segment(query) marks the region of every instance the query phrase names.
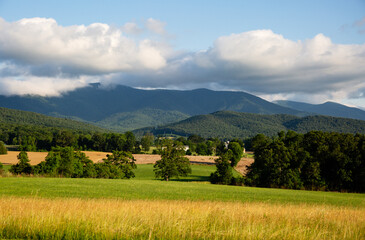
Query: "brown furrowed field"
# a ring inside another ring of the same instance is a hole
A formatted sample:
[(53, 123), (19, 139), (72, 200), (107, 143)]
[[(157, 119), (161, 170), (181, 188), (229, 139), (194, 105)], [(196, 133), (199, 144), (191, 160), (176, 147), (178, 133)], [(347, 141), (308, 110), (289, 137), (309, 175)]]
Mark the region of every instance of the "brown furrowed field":
[(7, 197), (1, 197), (0, 202), (0, 238), (31, 238), (54, 239), (365, 239), (365, 210), (346, 207), (339, 207), (319, 205), (296, 205), (286, 204), (221, 202), (197, 201), (148, 200), (88, 199), (54, 199)]
[[(152, 164), (156, 162), (156, 161), (160, 159), (160, 155), (144, 154), (134, 154), (135, 159), (137, 164)], [(192, 164), (214, 164), (214, 159), (218, 157), (214, 156), (187, 156)], [(8, 151), (8, 155), (0, 155), (0, 162), (6, 165), (12, 165), (18, 162), (17, 156), (19, 153), (19, 151)], [(46, 152), (27, 152), (31, 165), (35, 165), (40, 163), (40, 162), (44, 161), (48, 153)], [(112, 154), (110, 153), (102, 152), (86, 151), (82, 151), (94, 162), (98, 162), (105, 158), (107, 154)], [(242, 158), (238, 164), (236, 168), (237, 171), (243, 174), (246, 172), (246, 166), (251, 164), (254, 160), (251, 158)]]

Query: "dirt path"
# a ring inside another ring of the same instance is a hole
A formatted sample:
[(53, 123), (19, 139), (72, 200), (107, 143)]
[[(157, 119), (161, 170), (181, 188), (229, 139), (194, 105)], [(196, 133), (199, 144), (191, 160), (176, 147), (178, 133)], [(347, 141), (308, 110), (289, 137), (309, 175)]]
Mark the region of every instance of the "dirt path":
[[(133, 154), (136, 160), (136, 164), (152, 164), (156, 162), (156, 161), (160, 159), (160, 155), (142, 154)], [(214, 160), (218, 157), (214, 156), (185, 156), (188, 157), (191, 163), (196, 164), (205, 164), (214, 165)], [(0, 162), (6, 165), (10, 165), (18, 163), (17, 155), (19, 154), (19, 151), (8, 151), (8, 155), (0, 155)], [(30, 164), (34, 165), (38, 164), (44, 160), (48, 153), (46, 152), (27, 152), (30, 160)], [(106, 155), (111, 153), (104, 152), (82, 151), (94, 162), (98, 162), (102, 161), (102, 159), (106, 158)], [(246, 173), (246, 166), (252, 164), (253, 160), (252, 158), (242, 158), (235, 170), (239, 171), (242, 175)]]

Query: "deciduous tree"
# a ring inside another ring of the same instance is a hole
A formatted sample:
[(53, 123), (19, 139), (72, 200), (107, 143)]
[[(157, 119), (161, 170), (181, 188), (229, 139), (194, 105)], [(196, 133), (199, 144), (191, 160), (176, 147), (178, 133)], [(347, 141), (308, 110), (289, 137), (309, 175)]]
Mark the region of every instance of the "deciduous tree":
[(154, 170), (156, 178), (160, 177), (167, 181), (172, 178), (175, 177), (179, 178), (181, 176), (187, 176), (191, 171), (190, 163), (188, 158), (184, 157), (185, 153), (184, 148), (183, 150), (183, 145), (174, 145), (172, 141), (167, 140), (161, 150), (161, 160), (156, 161), (154, 166)]

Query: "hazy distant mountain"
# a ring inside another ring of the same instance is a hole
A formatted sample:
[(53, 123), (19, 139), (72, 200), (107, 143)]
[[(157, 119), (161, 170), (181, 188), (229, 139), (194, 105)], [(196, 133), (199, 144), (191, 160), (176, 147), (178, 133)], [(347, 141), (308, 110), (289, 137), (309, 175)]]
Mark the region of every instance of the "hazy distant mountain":
[(321, 104), (310, 104), (301, 102), (289, 101), (288, 101), (283, 100), (274, 102), (282, 106), (291, 108), (299, 111), (303, 111), (323, 115), (338, 117), (351, 118), (356, 119), (365, 120), (365, 111), (362, 110), (357, 108), (350, 107), (336, 103), (332, 102), (328, 102)]
[(242, 113), (227, 111), (221, 111), (210, 114), (194, 116), (185, 120), (175, 123), (155, 128), (147, 128), (135, 130), (135, 134), (142, 135), (147, 132), (151, 132), (156, 135), (173, 134), (183, 136), (188, 136), (192, 134), (197, 134), (206, 138), (212, 137), (225, 138), (229, 139), (237, 137), (244, 138), (255, 136), (257, 134), (262, 133), (269, 136), (273, 136), (282, 131), (292, 130), (301, 133), (305, 133), (312, 130), (317, 130), (330, 132), (357, 133), (365, 134), (365, 121), (345, 118), (339, 118), (327, 116), (313, 116), (299, 117), (281, 114), (277, 115), (269, 115)]
[[(130, 122), (137, 125), (129, 124), (127, 128), (130, 129), (151, 125), (151, 121), (144, 117), (147, 121), (144, 123), (140, 121), (141, 116), (139, 111), (145, 109), (156, 109), (169, 112), (173, 111), (177, 114), (183, 116), (187, 115), (192, 116), (202, 114), (206, 114), (222, 110), (228, 110), (240, 112), (267, 114), (280, 114), (305, 115), (305, 113), (272, 103), (250, 94), (243, 92), (217, 91), (213, 91), (205, 89), (199, 89), (186, 91), (168, 90), (144, 90), (123, 86), (117, 86), (112, 89), (106, 89), (102, 88), (97, 84), (93, 84), (88, 87), (81, 88), (58, 97), (22, 96), (0, 96), (0, 107), (30, 111), (58, 117), (67, 117), (102, 124), (106, 124), (110, 128), (117, 127), (122, 121), (126, 121), (125, 113), (131, 114), (135, 116), (134, 120), (130, 117)], [(167, 123), (165, 119), (169, 114), (156, 113), (161, 117), (154, 119), (153, 125), (159, 125)], [(152, 118), (154, 114), (149, 114)]]

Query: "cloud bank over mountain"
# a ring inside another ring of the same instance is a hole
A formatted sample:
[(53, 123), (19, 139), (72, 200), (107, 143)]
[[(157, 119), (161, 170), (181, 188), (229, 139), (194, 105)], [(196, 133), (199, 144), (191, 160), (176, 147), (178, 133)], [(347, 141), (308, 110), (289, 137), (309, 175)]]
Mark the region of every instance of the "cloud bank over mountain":
[(179, 51), (168, 44), (168, 34), (165, 28), (166, 23), (150, 18), (141, 26), (136, 23), (126, 23), (121, 28), (100, 23), (88, 25), (61, 26), (54, 19), (33, 18), (10, 22), (0, 19), (0, 95), (25, 94), (58, 95), (93, 82), (100, 82), (105, 85), (116, 84), (123, 84), (136, 87), (186, 89), (201, 87), (213, 89), (242, 90), (261, 95), (269, 99), (285, 98), (318, 101), (365, 97), (365, 44), (335, 44), (329, 38), (320, 33), (312, 38), (294, 41), (270, 30), (258, 30), (222, 36), (214, 40), (211, 47), (197, 52)]

